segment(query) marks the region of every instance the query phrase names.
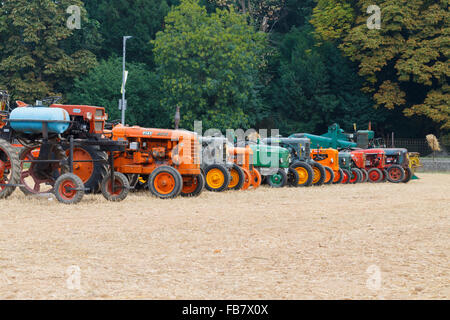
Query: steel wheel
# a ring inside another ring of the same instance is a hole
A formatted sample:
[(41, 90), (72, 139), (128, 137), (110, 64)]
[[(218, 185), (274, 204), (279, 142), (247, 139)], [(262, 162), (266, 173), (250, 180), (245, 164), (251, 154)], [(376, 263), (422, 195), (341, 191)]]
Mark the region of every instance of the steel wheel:
[(378, 183), (382, 181), (383, 179), (383, 174), (381, 170), (377, 168), (373, 168), (368, 171), (369, 181), (374, 183)]
[(71, 173), (67, 173), (62, 175), (56, 180), (54, 189), (55, 195), (58, 201), (65, 204), (74, 204), (79, 203), (82, 199), (84, 195), (84, 185), (79, 177)]
[(238, 190), (242, 189), (243, 186), (245, 182), (245, 174), (241, 167), (237, 166), (239, 165), (234, 164), (230, 171), (230, 178), (231, 176), (230, 182), (228, 186), (229, 189)]
[(391, 182), (394, 183), (398, 183), (402, 182), (405, 178), (405, 172), (403, 168), (401, 166), (397, 165), (392, 165), (387, 169), (388, 173), (387, 179)]
[(183, 176), (183, 187), (181, 192), (181, 196), (186, 197), (195, 197), (199, 196), (202, 192), (205, 186), (205, 180), (202, 174), (198, 174), (200, 175), (188, 176)]
[(285, 186), (287, 182), (287, 176), (286, 172), (282, 169), (279, 169), (276, 173), (272, 175), (267, 177), (267, 181), (270, 187), (276, 188), (280, 188)]
[(206, 187), (209, 191), (217, 192), (221, 192), (227, 189), (230, 183), (231, 178), (230, 173), (223, 165), (215, 164), (209, 166), (205, 169)]
[(162, 166), (155, 169), (150, 176), (148, 182), (150, 192), (154, 195), (160, 198), (164, 199), (177, 197), (181, 193), (183, 185), (183, 180), (181, 174), (175, 169), (169, 166)]

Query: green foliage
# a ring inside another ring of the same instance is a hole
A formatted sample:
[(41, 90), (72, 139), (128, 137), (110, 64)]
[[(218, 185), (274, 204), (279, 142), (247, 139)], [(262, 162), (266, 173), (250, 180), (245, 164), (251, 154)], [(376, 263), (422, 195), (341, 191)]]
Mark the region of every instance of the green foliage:
[[(359, 64), (359, 74), (367, 79), (366, 92), (373, 92), (376, 105), (389, 108), (400, 107), (407, 116), (418, 115), (427, 116), (445, 130), (450, 129), (450, 97), (448, 87), (448, 79), (450, 72), (448, 61), (450, 42), (448, 0), (431, 1), (425, 0), (385, 0), (376, 2), (381, 9), (381, 30), (368, 30), (366, 24), (367, 17), (366, 10), (372, 2), (368, 0), (350, 1), (319, 0), (312, 22), (315, 26), (318, 33), (325, 39), (336, 39), (345, 54)], [(331, 3), (341, 2), (345, 19), (336, 21), (335, 9)]]
[[(170, 114), (160, 106), (161, 95), (160, 86), (160, 78), (153, 72), (149, 71), (144, 64), (136, 63), (127, 63), (127, 69), (129, 72), (129, 76), (127, 84), (127, 97), (128, 107), (126, 115), (126, 122), (133, 125), (140, 125), (146, 127), (169, 127), (173, 126), (173, 114)], [(119, 119), (121, 118), (118, 108), (118, 102), (121, 97), (120, 91), (122, 79), (122, 62), (120, 58), (111, 58), (105, 61), (101, 61), (97, 67), (90, 71), (88, 75), (75, 80), (74, 87), (68, 95), (68, 99), (70, 103), (102, 106), (106, 108), (110, 120)]]
[(162, 78), (165, 96), (162, 103), (168, 110), (174, 110), (177, 105), (182, 108), (182, 126), (191, 129), (195, 120), (202, 120), (204, 128), (211, 127), (222, 129), (231, 128), (246, 128), (255, 124), (261, 115), (261, 102), (258, 94), (259, 84), (259, 70), (264, 64), (263, 56), (265, 41), (265, 34), (256, 32), (248, 25), (244, 16), (232, 10), (218, 10), (214, 13), (210, 14), (194, 0), (185, 0), (177, 7), (172, 9), (165, 20), (165, 30), (157, 34), (154, 44), (155, 60)]
[(279, 127), (282, 133), (287, 134), (295, 132), (324, 132), (330, 123), (337, 122), (344, 127), (351, 127), (354, 122), (366, 126), (371, 121), (381, 120), (382, 116), (371, 107), (371, 101), (360, 90), (363, 81), (355, 74), (354, 66), (343, 57), (334, 45), (327, 43), (319, 47), (316, 44), (311, 28), (304, 28), (300, 30), (294, 29), (284, 37), (280, 45), (277, 60), (279, 66), (274, 80), (267, 93), (275, 118), (275, 125)]
[(97, 20), (100, 24), (100, 31), (104, 39), (104, 43), (99, 51), (99, 55), (103, 58), (107, 58), (113, 55), (122, 55), (122, 36), (133, 36), (133, 39), (127, 41), (127, 61), (146, 62), (149, 66), (153, 65), (152, 47), (150, 40), (154, 39), (156, 33), (164, 28), (164, 18), (170, 10), (170, 6), (180, 2), (177, 0), (97, 0), (95, 1), (86, 1), (86, 8), (93, 19)]
[[(46, 0), (16, 0), (0, 2), (0, 87), (7, 88), (16, 99), (22, 99), (31, 102), (49, 95), (60, 94), (64, 87), (76, 77), (84, 73), (96, 64), (96, 58), (92, 52), (78, 45), (67, 45), (67, 41), (74, 38), (78, 31), (67, 28), (66, 23), (69, 16), (65, 10), (71, 5), (78, 5), (82, 10), (83, 23), (90, 23), (80, 0), (62, 0), (58, 1)], [(78, 40), (88, 45), (91, 41), (78, 34)], [(95, 37), (96, 30), (94, 25), (91, 29), (91, 39)]]

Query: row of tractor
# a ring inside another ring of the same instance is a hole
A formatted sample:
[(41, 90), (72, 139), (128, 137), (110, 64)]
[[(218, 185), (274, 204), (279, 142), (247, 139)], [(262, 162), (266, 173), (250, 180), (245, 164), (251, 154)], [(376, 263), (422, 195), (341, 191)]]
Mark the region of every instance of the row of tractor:
[[(158, 198), (192, 197), (200, 195), (204, 189), (215, 192), (254, 189), (265, 183), (273, 188), (319, 186), (325, 184), (372, 182), (408, 182), (413, 175), (407, 151), (403, 149), (374, 148), (372, 131), (357, 133), (364, 138), (356, 142), (336, 125), (331, 126), (328, 133), (323, 136), (314, 136), (306, 134), (295, 134), (288, 137), (274, 137), (262, 138), (257, 135), (244, 139), (232, 139), (221, 136), (201, 136), (191, 131), (148, 128), (110, 123), (104, 108), (84, 105), (68, 105), (58, 104), (59, 97), (51, 97), (32, 105), (16, 100), (17, 107), (11, 110), (7, 91), (0, 91), (0, 198), (8, 198), (17, 187), (27, 195), (53, 193), (60, 202), (67, 204), (78, 203), (86, 193), (100, 193), (109, 201), (120, 201), (126, 198), (130, 190), (145, 189)], [(361, 149), (361, 141), (365, 141), (365, 147)]]

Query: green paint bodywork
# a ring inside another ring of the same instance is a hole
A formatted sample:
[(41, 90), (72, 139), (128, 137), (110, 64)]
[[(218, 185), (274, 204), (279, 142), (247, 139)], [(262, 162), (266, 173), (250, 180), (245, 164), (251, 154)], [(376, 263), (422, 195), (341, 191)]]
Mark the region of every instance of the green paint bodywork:
[(275, 167), (280, 168), (288, 168), (290, 160), (289, 159), (290, 155), (289, 151), (285, 148), (277, 146), (272, 146), (264, 144), (258, 143), (260, 144), (249, 144), (253, 152), (253, 166), (260, 168), (271, 168)]

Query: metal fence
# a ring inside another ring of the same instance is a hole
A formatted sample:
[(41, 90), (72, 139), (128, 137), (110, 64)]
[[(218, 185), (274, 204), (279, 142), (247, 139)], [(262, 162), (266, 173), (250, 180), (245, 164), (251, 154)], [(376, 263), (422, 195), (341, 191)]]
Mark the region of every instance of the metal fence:
[[(390, 138), (386, 143), (387, 147), (406, 148), (410, 152), (420, 152), (421, 157), (432, 156), (433, 152), (429, 146), (425, 138), (421, 139), (403, 138), (394, 138), (393, 142)], [(437, 157), (450, 157), (449, 150), (450, 152), (450, 145), (445, 145), (441, 143), (441, 147), (442, 151), (440, 152), (436, 152), (435, 155)]]

